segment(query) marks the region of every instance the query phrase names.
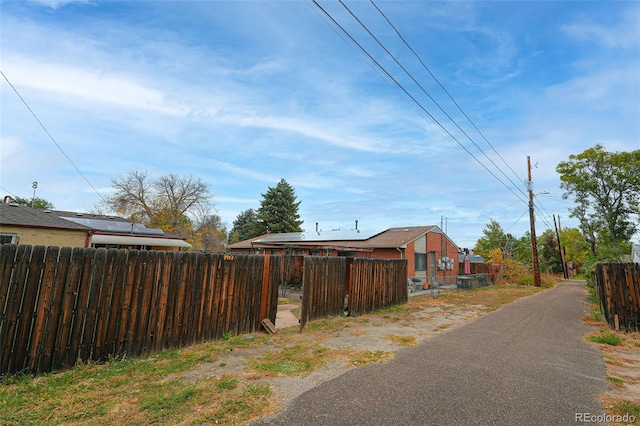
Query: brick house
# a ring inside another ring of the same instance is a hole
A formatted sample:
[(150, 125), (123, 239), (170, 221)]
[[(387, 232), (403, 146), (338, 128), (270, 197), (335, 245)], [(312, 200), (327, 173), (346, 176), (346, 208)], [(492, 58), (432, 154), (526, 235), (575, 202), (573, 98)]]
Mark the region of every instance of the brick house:
[(233, 253), (270, 254), (282, 254), (326, 256), (336, 256), (378, 258), (399, 258), (408, 260), (408, 277), (422, 282), (431, 281), (430, 277), (450, 277), (456, 275), (459, 268), (459, 247), (436, 225), (391, 228), (380, 232), (355, 229), (346, 231), (319, 231), (309, 232), (274, 234), (268, 234), (233, 244), (227, 248)]
[(92, 247), (121, 248), (155, 250), (182, 250), (192, 247), (183, 238), (165, 233), (161, 229), (148, 228), (141, 224), (129, 221), (119, 217), (62, 211), (36, 209), (21, 205), (10, 203), (0, 203), (0, 243), (53, 246), (64, 247)]

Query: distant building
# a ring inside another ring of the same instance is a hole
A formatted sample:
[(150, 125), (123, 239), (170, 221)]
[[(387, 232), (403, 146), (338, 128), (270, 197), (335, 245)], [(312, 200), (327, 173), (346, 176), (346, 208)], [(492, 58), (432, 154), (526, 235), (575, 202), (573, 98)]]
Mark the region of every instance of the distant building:
[(69, 247), (96, 247), (159, 250), (184, 250), (192, 246), (179, 236), (166, 233), (159, 229), (153, 228), (148, 228), (142, 224), (133, 222), (119, 217), (62, 211), (36, 209), (12, 203), (0, 203), (0, 244), (7, 243), (15, 244)]
[(636, 263), (640, 263), (640, 245), (633, 245), (632, 250), (632, 262)]
[(266, 255), (271, 254), (284, 254), (322, 256), (335, 256), (375, 258), (395, 258), (408, 259), (408, 276), (422, 282), (429, 281), (429, 277), (455, 276), (459, 268), (458, 246), (437, 226), (393, 227), (383, 231), (361, 230), (357, 229), (349, 230), (321, 231), (274, 234), (268, 234), (233, 244), (227, 248), (233, 253), (246, 253)]

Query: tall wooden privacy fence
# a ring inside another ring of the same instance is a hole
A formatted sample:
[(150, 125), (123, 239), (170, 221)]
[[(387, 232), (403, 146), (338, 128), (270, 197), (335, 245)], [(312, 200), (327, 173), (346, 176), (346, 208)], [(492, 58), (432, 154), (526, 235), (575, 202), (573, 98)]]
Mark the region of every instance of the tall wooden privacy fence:
[(597, 297), (604, 316), (611, 328), (617, 330), (622, 329), (628, 332), (640, 331), (640, 263), (600, 263), (596, 265), (595, 277)]
[(81, 248), (64, 248), (3, 244), (0, 248), (0, 375), (22, 371), (47, 372), (72, 366), (78, 361), (98, 360), (122, 354), (138, 356), (220, 337), (229, 332), (233, 334), (257, 331), (263, 318), (276, 319), (278, 285), (283, 264), (279, 256), (274, 256), (270, 262), (271, 268), (265, 268), (265, 257), (253, 255), (235, 256), (220, 254)]
[(376, 259), (333, 257), (308, 257), (304, 259), (304, 275), (300, 325), (301, 331), (308, 321), (330, 315), (341, 315), (346, 312), (351, 315), (360, 315), (389, 306), (402, 304), (408, 300), (407, 277), (407, 259)]

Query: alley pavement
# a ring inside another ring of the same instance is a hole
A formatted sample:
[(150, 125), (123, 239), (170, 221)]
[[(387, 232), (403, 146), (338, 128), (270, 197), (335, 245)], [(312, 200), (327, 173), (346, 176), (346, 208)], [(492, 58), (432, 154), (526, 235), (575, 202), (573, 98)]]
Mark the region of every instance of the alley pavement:
[(284, 412), (261, 419), (253, 425), (547, 425), (580, 425), (580, 418), (592, 418), (603, 413), (598, 397), (608, 390), (603, 359), (599, 350), (583, 339), (589, 328), (580, 321), (586, 311), (584, 281), (569, 281), (536, 295), (519, 300), (475, 320), (426, 340), (414, 347), (399, 351), (392, 361), (354, 369), (299, 396)]

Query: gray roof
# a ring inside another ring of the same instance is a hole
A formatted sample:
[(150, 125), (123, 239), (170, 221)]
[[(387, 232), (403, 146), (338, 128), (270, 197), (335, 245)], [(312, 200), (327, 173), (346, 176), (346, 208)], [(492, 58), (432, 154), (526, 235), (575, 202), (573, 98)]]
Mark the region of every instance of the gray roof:
[(36, 209), (22, 205), (11, 203), (0, 203), (0, 225), (11, 226), (64, 229), (83, 231), (90, 231), (93, 229), (82, 224), (72, 222), (60, 218), (57, 213), (47, 210)]
[[(230, 249), (244, 249), (270, 245), (279, 246), (309, 246), (334, 245), (342, 247), (351, 247), (355, 249), (394, 248), (400, 248), (429, 232), (442, 233), (438, 226), (417, 226), (390, 228), (384, 231), (364, 230), (337, 231), (311, 232), (274, 234), (268, 234), (236, 243), (229, 246)], [(444, 235), (449, 241), (454, 242)]]
[(0, 203), (0, 225), (12, 226), (93, 231), (112, 234), (128, 234), (150, 236), (164, 236), (170, 238), (181, 238), (181, 237), (165, 233), (160, 229), (147, 227), (140, 223), (136, 223), (120, 217), (95, 214), (53, 210), (43, 210), (13, 203)]
[[(481, 256), (473, 254), (468, 255), (470, 263), (484, 263), (485, 259)], [(466, 255), (460, 252), (459, 257), (459, 262), (462, 263), (464, 262), (464, 259)]]
[(253, 242), (266, 243), (277, 243), (316, 242), (339, 241), (364, 241), (378, 234), (382, 231), (366, 230), (332, 230), (330, 231), (301, 232), (270, 234), (259, 238)]
[(59, 216), (63, 219), (89, 227), (95, 230), (113, 233), (126, 233), (163, 236), (164, 232), (160, 229), (154, 228), (147, 228), (144, 224), (118, 220), (104, 219), (98, 219), (87, 217), (77, 217)]

